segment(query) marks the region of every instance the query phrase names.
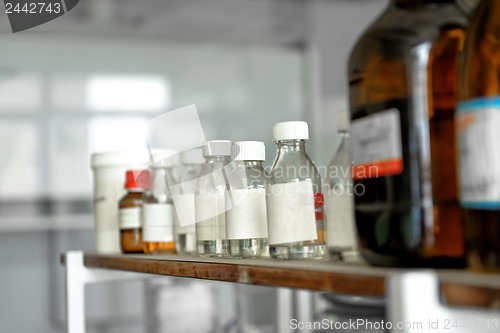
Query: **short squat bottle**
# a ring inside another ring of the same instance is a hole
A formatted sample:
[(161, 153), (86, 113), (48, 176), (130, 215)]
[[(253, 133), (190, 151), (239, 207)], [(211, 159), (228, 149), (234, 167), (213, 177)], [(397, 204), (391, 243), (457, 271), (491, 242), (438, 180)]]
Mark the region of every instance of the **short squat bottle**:
[(195, 187), (195, 208), (197, 245), (199, 256), (219, 257), (223, 257), (228, 255), (225, 218), (225, 198), (226, 182), (228, 174), (224, 167), (228, 165), (230, 161), (231, 149), (231, 141), (224, 140), (207, 141), (203, 146), (203, 155), (207, 162), (203, 166)]
[(172, 198), (168, 187), (167, 176), (167, 169), (175, 166), (175, 161), (171, 158), (165, 158), (154, 162), (151, 168), (151, 176), (147, 187), (143, 195), (142, 211), (143, 215), (143, 229), (144, 253), (172, 254), (175, 253), (174, 239), (173, 234), (173, 218), (174, 214)]
[(229, 243), (229, 252), (232, 257), (241, 258), (268, 258), (269, 256), (266, 203), (266, 197), (265, 186), (266, 176), (262, 163), (265, 159), (265, 146), (263, 142), (257, 141), (243, 141), (233, 143), (231, 158), (234, 162), (235, 166), (229, 177), (228, 191), (226, 193), (226, 232)]
[(193, 150), (184, 151), (181, 155), (181, 160), (183, 165), (183, 169), (180, 178), (179, 183), (176, 187), (177, 192), (173, 193), (176, 212), (174, 220), (175, 249), (178, 254), (186, 254), (193, 255), (197, 253), (196, 244), (195, 213), (195, 199), (194, 195), (195, 189), (195, 182), (200, 173), (202, 165), (205, 163), (201, 148), (191, 149)]
[(144, 246), (142, 239), (142, 200), (143, 192), (149, 180), (149, 170), (131, 170), (126, 172), (126, 181), (125, 188), (127, 192), (124, 197), (123, 196), (119, 202), (119, 223), (121, 238), (121, 248), (123, 253), (142, 253)]
[(326, 236), (323, 208), (323, 196), (321, 192), (321, 177), (313, 162), (307, 154), (305, 148), (305, 144), (309, 137), (307, 122), (299, 121), (276, 123), (273, 127), (273, 139), (276, 143), (278, 148), (277, 155), (269, 175), (268, 187), (266, 187), (267, 197), (268, 225), (270, 253), (271, 257), (277, 259), (311, 259), (324, 257)]
[(360, 258), (357, 246), (356, 229), (354, 215), (353, 181), (351, 175), (352, 158), (350, 152), (349, 115), (347, 110), (338, 112), (338, 120), (337, 124), (339, 137), (341, 141), (335, 154), (327, 170), (326, 177), (325, 206), (327, 226), (327, 244), (329, 256), (332, 261), (358, 261)]

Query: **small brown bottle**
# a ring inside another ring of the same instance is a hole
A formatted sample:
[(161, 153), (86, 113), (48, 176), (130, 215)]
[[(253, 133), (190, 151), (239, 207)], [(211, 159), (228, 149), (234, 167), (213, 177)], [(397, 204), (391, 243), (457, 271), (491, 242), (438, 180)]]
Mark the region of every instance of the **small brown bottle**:
[(127, 193), (119, 202), (119, 222), (121, 238), (121, 247), (123, 253), (142, 253), (144, 245), (142, 239), (142, 223), (141, 219), (142, 215), (142, 196), (149, 179), (149, 171), (145, 170), (130, 170), (126, 172), (126, 181), (125, 188), (127, 189)]

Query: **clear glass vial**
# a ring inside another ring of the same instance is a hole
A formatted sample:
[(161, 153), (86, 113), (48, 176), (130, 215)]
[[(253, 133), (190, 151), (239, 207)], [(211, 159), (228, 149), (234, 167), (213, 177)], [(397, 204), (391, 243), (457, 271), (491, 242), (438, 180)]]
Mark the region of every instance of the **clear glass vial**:
[[(167, 169), (175, 167), (175, 162), (174, 157), (163, 156), (153, 162), (151, 169), (151, 175), (147, 186), (143, 194), (142, 213), (143, 228), (142, 233), (144, 245), (144, 253), (167, 254), (171, 254), (175, 253), (175, 249), (173, 233), (173, 222), (174, 214), (173, 201), (168, 187), (167, 174)], [(172, 151), (170, 155), (176, 154)]]
[(228, 165), (230, 161), (231, 149), (231, 141), (225, 140), (215, 140), (205, 142), (202, 148), (204, 157), (207, 161), (203, 166), (195, 188), (195, 208), (197, 245), (199, 256), (218, 257), (228, 256), (228, 251), (226, 235), (225, 214), (225, 194), (227, 179), (227, 175), (224, 167)]
[(326, 234), (323, 207), (323, 196), (321, 192), (321, 177), (313, 162), (306, 153), (305, 144), (309, 137), (308, 124), (302, 121), (292, 121), (274, 124), (273, 129), (273, 138), (277, 145), (277, 155), (269, 175), (268, 185), (266, 189), (270, 254), (273, 259), (313, 259), (325, 257), (325, 250)]
[(266, 176), (262, 163), (265, 159), (265, 146), (263, 142), (256, 141), (233, 142), (231, 158), (234, 162), (235, 166), (229, 177), (228, 191), (226, 193), (226, 233), (229, 244), (229, 252), (232, 257), (241, 258), (269, 258), (266, 200), (266, 192), (265, 188)]
[(126, 172), (126, 179), (125, 188), (128, 192), (119, 200), (119, 222), (121, 242), (121, 248), (123, 253), (142, 253), (144, 245), (142, 239), (142, 198), (144, 189), (147, 185), (149, 178), (149, 170), (130, 170)]
[(205, 163), (201, 148), (197, 148), (192, 150), (184, 151), (181, 155), (181, 160), (183, 165), (183, 169), (180, 177), (178, 186), (176, 188), (178, 192), (174, 194), (174, 200), (176, 211), (174, 222), (175, 249), (178, 254), (186, 254), (193, 255), (197, 253), (195, 218), (195, 182), (200, 173), (202, 165)]
[(341, 140), (336, 152), (331, 161), (326, 173), (325, 203), (327, 239), (327, 245), (329, 256), (332, 261), (355, 261), (360, 259), (357, 243), (354, 215), (353, 181), (351, 176), (352, 158), (350, 152), (349, 113), (345, 110), (338, 113), (337, 121), (338, 133)]

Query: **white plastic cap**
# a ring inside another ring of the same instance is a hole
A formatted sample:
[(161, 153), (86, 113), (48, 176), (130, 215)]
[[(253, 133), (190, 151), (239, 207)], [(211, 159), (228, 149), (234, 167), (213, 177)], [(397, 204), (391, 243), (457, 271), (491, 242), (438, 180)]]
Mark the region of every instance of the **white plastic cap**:
[(265, 159), (265, 146), (264, 142), (258, 141), (242, 141), (238, 142), (234, 142), (232, 148), (231, 159), (235, 160), (264, 161)]
[(273, 125), (273, 141), (292, 140), (309, 140), (309, 135), (308, 126), (305, 121), (289, 121), (287, 122), (283, 122), (277, 123)]
[(210, 141), (206, 141), (203, 145), (202, 150), (203, 148), (203, 155), (204, 157), (211, 156), (230, 156), (231, 154), (231, 150), (232, 142), (228, 140), (212, 140)]
[(175, 167), (178, 161), (177, 155), (177, 151), (169, 149), (151, 149), (151, 152), (153, 160), (153, 166), (157, 167), (161, 167), (170, 168)]
[(183, 151), (181, 155), (181, 162), (184, 164), (201, 164), (205, 163), (205, 159), (203, 157), (203, 153), (201, 148), (194, 148), (194, 149)]
[(337, 112), (337, 129), (340, 130), (349, 130), (350, 124), (350, 114), (349, 110), (344, 109)]
[(133, 151), (123, 151), (109, 152), (93, 153), (91, 156), (91, 168), (96, 168), (115, 167), (119, 166), (142, 165), (149, 165), (149, 153), (145, 150), (135, 150)]

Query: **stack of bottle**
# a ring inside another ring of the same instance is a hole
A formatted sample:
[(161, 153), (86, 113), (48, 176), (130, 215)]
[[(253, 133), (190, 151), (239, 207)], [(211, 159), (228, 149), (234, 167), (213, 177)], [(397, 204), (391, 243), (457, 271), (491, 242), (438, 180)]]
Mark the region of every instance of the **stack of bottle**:
[(214, 257), (294, 259), (318, 259), (328, 255), (333, 260), (359, 260), (361, 256), (370, 264), (387, 266), (464, 267), (467, 263), (474, 268), (500, 269), (500, 150), (495, 146), (500, 140), (500, 15), (500, 2), (493, 0), (481, 0), (467, 32), (468, 17), (452, 0), (391, 0), (389, 6), (361, 37), (352, 51), (349, 62), (350, 115), (340, 111), (338, 119), (340, 145), (327, 171), (324, 186), (319, 172), (305, 150), (309, 134), (307, 123), (298, 120), (273, 125), (273, 139), (277, 146), (277, 154), (269, 172), (264, 171), (265, 149), (263, 142), (218, 140), (205, 142), (201, 149), (183, 153), (184, 170), (176, 190), (170, 193), (165, 174), (173, 165), (154, 165), (148, 171), (128, 171), (126, 186), (129, 192), (120, 202), (120, 220), (123, 252), (155, 252), (191, 254)]
[[(273, 138), (277, 146), (277, 156), (268, 174), (264, 169), (263, 164), (266, 155), (264, 143), (259, 141), (242, 141), (214, 140), (205, 142), (201, 148), (182, 153), (183, 170), (179, 180), (172, 184), (175, 163), (172, 158), (156, 161), (148, 170), (130, 170), (126, 172), (126, 188), (128, 192), (119, 202), (120, 225), (122, 237), (121, 245), (123, 253), (190, 254), (212, 257), (296, 259), (314, 259), (323, 258), (327, 252), (326, 245), (326, 223), (321, 176), (305, 149), (309, 134), (307, 123), (302, 121), (276, 123), (273, 128)], [(336, 208), (347, 212), (343, 219), (332, 219), (340, 229), (346, 224), (348, 231), (353, 229), (351, 196), (343, 196), (348, 192), (338, 187), (343, 181), (348, 189), (350, 180), (331, 178), (336, 190), (328, 192), (327, 197), (334, 216)], [(333, 258), (342, 259), (344, 250), (352, 254), (356, 252), (355, 240), (351, 232), (349, 237), (341, 237), (343, 246), (331, 245), (336, 250)], [(348, 164), (349, 157), (347, 147), (344, 141), (339, 150), (342, 161)]]

